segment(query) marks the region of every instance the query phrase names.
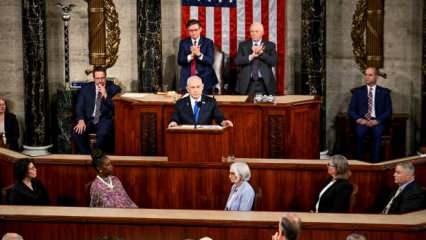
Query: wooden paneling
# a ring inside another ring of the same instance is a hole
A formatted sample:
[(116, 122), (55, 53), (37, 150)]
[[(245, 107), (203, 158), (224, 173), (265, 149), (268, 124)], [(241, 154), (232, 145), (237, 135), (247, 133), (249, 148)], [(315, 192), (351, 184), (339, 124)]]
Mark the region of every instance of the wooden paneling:
[[(243, 212), (171, 210), (129, 209), (112, 209), (45, 207), (28, 207), (0, 206), (0, 234), (7, 232), (18, 232), (27, 240), (44, 240), (99, 239), (105, 236), (114, 236), (128, 240), (138, 240), (142, 239), (157, 240), (180, 240), (188, 238), (197, 239), (204, 236), (209, 236), (214, 239), (229, 240), (240, 240), (269, 239), (277, 230), (277, 222), (284, 213), (276, 212)], [(422, 239), (426, 238), (425, 223), (425, 211), (407, 214), (390, 216), (353, 214), (329, 214), (297, 213), (302, 220), (302, 232), (300, 240), (318, 240), (345, 239), (350, 233), (357, 232), (366, 235), (367, 239), (382, 240), (407, 240)]]
[[(233, 135), (235, 156), (240, 157), (273, 158), (288, 158), (315, 159), (319, 157), (319, 100), (315, 99), (293, 103), (279, 104), (227, 103), (219, 103), (220, 107), (227, 119), (233, 121), (234, 125)], [(170, 103), (130, 101), (124, 98), (116, 97), (114, 101), (116, 107), (115, 126), (115, 155), (155, 155), (160, 156), (165, 154), (165, 130), (174, 110), (174, 105)], [(303, 149), (298, 148), (303, 145)], [(154, 147), (153, 142), (157, 143)]]
[(182, 161), (187, 162), (220, 162), (234, 152), (230, 152), (231, 145), (235, 144), (231, 140), (231, 136), (232, 128), (216, 129), (175, 129), (167, 129), (166, 134), (166, 154), (169, 161), (174, 162)]
[[(215, 162), (207, 163), (167, 162), (167, 158), (155, 157), (135, 157), (111, 156), (114, 166), (114, 175), (118, 176), (131, 197), (140, 208), (187, 209), (206, 209), (219, 210), (224, 208), (230, 190), (231, 184), (228, 179), (229, 163)], [(311, 210), (316, 197), (327, 177), (326, 160), (279, 160), (257, 159), (237, 159), (249, 162), (252, 175), (250, 182), (258, 195), (256, 206), (256, 210), (263, 211), (307, 211)], [(88, 156), (68, 155), (51, 155), (44, 157), (40, 157), (35, 159), (38, 170), (38, 177), (45, 185), (49, 192), (50, 201), (54, 205), (79, 206), (88, 206), (89, 200), (88, 191), (85, 185), (95, 178), (95, 173), (90, 164)], [(414, 161), (416, 168), (416, 179), (421, 185), (426, 186), (426, 158), (418, 158), (414, 157), (377, 164), (369, 164), (357, 161), (350, 161), (352, 173), (350, 181), (358, 185), (359, 189), (354, 209), (357, 213), (379, 212), (383, 207), (382, 197), (389, 193), (394, 186), (392, 174), (396, 163), (402, 161)], [(0, 177), (2, 186), (6, 186), (15, 182), (10, 174), (12, 161), (3, 159), (4, 154), (0, 154)]]

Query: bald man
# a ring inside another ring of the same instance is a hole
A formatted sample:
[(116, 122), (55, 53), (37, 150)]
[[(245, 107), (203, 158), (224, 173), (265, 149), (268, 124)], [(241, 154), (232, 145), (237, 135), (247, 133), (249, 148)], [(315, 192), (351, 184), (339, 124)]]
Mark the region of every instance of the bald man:
[(238, 48), (238, 52), (235, 61), (236, 65), (238, 65), (240, 69), (237, 79), (236, 87), (236, 91), (241, 94), (246, 94), (253, 95), (257, 93), (272, 95), (276, 95), (276, 81), (272, 69), (276, 65), (277, 57), (276, 47), (274, 43), (263, 39), (264, 31), (263, 25), (259, 23), (253, 23), (250, 28), (250, 33), (251, 39), (240, 43)]
[(364, 141), (368, 133), (371, 133), (372, 137), (372, 144), (371, 148), (372, 150), (370, 162), (379, 162), (380, 158), (380, 152), (381, 138), (385, 129), (385, 124), (388, 123), (392, 116), (392, 103), (389, 89), (377, 85), (378, 76), (378, 71), (374, 66), (366, 68), (364, 77), (365, 85), (358, 87), (354, 89), (348, 111), (349, 117), (355, 122), (356, 148), (356, 159), (363, 159), (364, 153)]
[(23, 237), (20, 235), (16, 233), (6, 233), (2, 238), (2, 240), (23, 240)]
[(176, 109), (169, 124), (169, 127), (174, 127), (178, 125), (186, 124), (197, 125), (211, 125), (214, 119), (217, 124), (219, 124), (224, 127), (230, 126), (231, 127), (233, 126), (232, 122), (228, 120), (225, 120), (223, 114), (218, 107), (215, 99), (206, 95), (203, 95), (204, 84), (202, 82), (201, 78), (195, 75), (188, 78), (187, 83), (186, 89), (188, 93), (188, 96), (182, 98), (177, 101), (175, 107)]

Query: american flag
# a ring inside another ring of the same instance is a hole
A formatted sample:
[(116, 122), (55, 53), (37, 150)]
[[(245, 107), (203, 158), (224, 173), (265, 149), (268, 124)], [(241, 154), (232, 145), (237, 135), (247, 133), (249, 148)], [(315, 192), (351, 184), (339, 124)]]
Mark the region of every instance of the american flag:
[(199, 19), (203, 28), (203, 35), (213, 40), (216, 46), (224, 52), (227, 56), (233, 59), (237, 52), (239, 42), (250, 39), (249, 27), (254, 22), (259, 22), (263, 24), (265, 31), (264, 39), (274, 42), (277, 46), (278, 60), (276, 68), (277, 90), (278, 94), (283, 94), (284, 90), (285, 50), (285, 26), (286, 22), (285, 15), (285, 10), (286, 0), (181, 0), (182, 13), (181, 24), (181, 38), (187, 37), (187, 33), (185, 24), (190, 19)]

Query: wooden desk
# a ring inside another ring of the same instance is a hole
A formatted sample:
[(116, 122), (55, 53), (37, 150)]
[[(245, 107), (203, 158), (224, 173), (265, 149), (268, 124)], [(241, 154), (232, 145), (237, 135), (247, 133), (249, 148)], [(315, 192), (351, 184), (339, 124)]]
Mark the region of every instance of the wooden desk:
[[(256, 104), (245, 102), (232, 102), (226, 98), (222, 101), (218, 101), (221, 109), (224, 113), (225, 117), (234, 123), (233, 135), (235, 156), (240, 157), (265, 158), (284, 158), (315, 159), (319, 158), (320, 111), (320, 99), (312, 96), (279, 96), (276, 104)], [(114, 97), (115, 111), (115, 155), (131, 155), (160, 156), (165, 155), (165, 131), (174, 111), (174, 100), (166, 97), (162, 99), (148, 94), (142, 94), (147, 99), (134, 97)]]
[[(68, 208), (62, 207), (36, 207), (0, 206), (0, 234), (7, 232), (17, 232), (23, 236), (25, 240), (73, 240), (77, 239), (90, 240), (98, 239), (107, 235), (119, 237), (128, 240), (139, 240), (143, 239), (156, 240), (180, 240), (188, 238), (198, 239), (203, 236), (209, 236), (216, 240), (240, 240), (269, 239), (277, 230), (278, 220), (286, 213), (280, 212), (241, 212), (177, 210), (139, 209)], [(353, 232), (363, 233), (370, 240), (418, 240), (426, 238), (426, 210), (402, 215), (333, 214), (296, 213), (302, 220), (302, 232), (300, 240), (318, 240), (345, 239), (347, 235)]]
[[(198, 163), (176, 162), (168, 162), (166, 157), (153, 157), (111, 156), (114, 167), (114, 175), (118, 176), (132, 199), (142, 208), (181, 209), (201, 209), (220, 210), (224, 208), (231, 186), (228, 177), (230, 163), (214, 162)], [(252, 177), (250, 181), (259, 197), (256, 206), (256, 210), (265, 211), (309, 211), (312, 207), (323, 182), (327, 180), (326, 165), (327, 160), (245, 159), (236, 159), (247, 161), (251, 169)], [(48, 189), (52, 205), (73, 206), (89, 206), (89, 196), (85, 185), (94, 179), (96, 174), (91, 165), (89, 156), (83, 155), (52, 155), (34, 158), (38, 171), (38, 177)], [(361, 213), (374, 212), (383, 207), (379, 202), (382, 193), (388, 193), (394, 186), (392, 174), (395, 164), (402, 161), (413, 161), (416, 166), (416, 179), (421, 185), (426, 186), (426, 158), (413, 157), (375, 164), (371, 164), (357, 161), (350, 161), (352, 173), (351, 182), (358, 185), (359, 191), (353, 212)], [(14, 182), (13, 175), (13, 163), (16, 159), (24, 156), (8, 150), (0, 149), (0, 187), (8, 186)]]
[(168, 157), (168, 161), (175, 162), (175, 161), (192, 162), (221, 162), (223, 158), (226, 158), (231, 155), (234, 155), (231, 146), (232, 142), (231, 135), (232, 128), (223, 128), (217, 125), (198, 126), (196, 129), (191, 125), (187, 125), (185, 126), (179, 126), (172, 128), (168, 128), (166, 131), (166, 154)]

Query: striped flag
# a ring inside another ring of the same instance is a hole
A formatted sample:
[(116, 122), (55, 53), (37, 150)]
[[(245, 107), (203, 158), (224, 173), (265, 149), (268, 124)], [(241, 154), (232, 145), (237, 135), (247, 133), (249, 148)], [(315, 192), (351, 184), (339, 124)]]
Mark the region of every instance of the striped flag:
[(232, 61), (237, 52), (239, 42), (250, 39), (249, 27), (254, 22), (259, 22), (263, 24), (265, 31), (264, 39), (274, 42), (277, 46), (278, 60), (276, 68), (277, 88), (278, 94), (283, 94), (284, 90), (285, 52), (285, 10), (286, 0), (182, 0), (181, 37), (183, 38), (187, 37), (187, 33), (185, 24), (190, 19), (197, 19), (201, 22), (203, 29), (203, 35), (213, 40), (216, 46), (224, 52)]

